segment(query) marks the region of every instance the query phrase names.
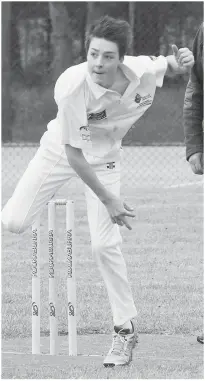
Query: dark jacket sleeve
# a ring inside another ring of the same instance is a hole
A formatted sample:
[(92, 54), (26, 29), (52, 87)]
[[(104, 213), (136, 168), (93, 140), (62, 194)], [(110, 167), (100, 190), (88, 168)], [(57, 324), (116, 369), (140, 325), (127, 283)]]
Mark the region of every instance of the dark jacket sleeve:
[(204, 25), (202, 24), (199, 29), (194, 40), (193, 47), (193, 52), (195, 63), (191, 71), (190, 77), (186, 89), (184, 102), (183, 115), (183, 120), (185, 140), (186, 150), (186, 159), (189, 160), (190, 156), (194, 154), (194, 153), (203, 152), (203, 129), (202, 125), (203, 119), (203, 31)]

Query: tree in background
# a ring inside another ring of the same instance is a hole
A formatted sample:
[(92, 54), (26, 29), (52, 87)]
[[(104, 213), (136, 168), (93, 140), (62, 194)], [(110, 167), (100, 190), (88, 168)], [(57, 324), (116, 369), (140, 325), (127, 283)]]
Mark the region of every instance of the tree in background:
[(87, 17), (87, 2), (70, 2), (70, 1), (65, 3), (66, 8), (69, 15), (71, 31), (72, 33), (72, 48), (73, 64), (78, 63), (79, 63), (86, 60), (86, 54), (84, 46), (85, 31), (86, 27)]
[[(52, 99), (53, 83), (61, 73), (68, 67), (86, 60), (86, 55), (84, 44), (86, 26), (103, 15), (107, 15), (127, 20), (130, 24), (133, 32), (133, 44), (127, 54), (136, 55), (143, 54), (147, 55), (170, 54), (171, 43), (175, 43), (180, 47), (185, 46), (192, 48), (193, 39), (199, 25), (203, 20), (203, 2), (123, 2), (89, 2), (85, 1), (75, 2), (70, 1), (64, 2), (18, 2), (2, 2), (2, 88), (3, 92), (2, 103), (2, 124), (3, 140), (7, 141), (15, 138), (16, 131), (22, 130), (22, 126), (33, 123), (40, 126), (43, 120), (48, 121), (52, 116), (52, 111), (54, 107)], [(24, 90), (28, 92), (26, 108)], [(18, 135), (25, 139), (25, 131)], [(15, 128), (12, 133), (11, 124), (15, 124)], [(182, 81), (187, 80), (183, 76)]]
[[(187, 27), (192, 28), (194, 22), (187, 22), (188, 18), (199, 19), (199, 24), (203, 15), (203, 2), (185, 2), (187, 3), (175, 2), (101, 2), (11, 2), (12, 8), (12, 30), (11, 34), (12, 44), (12, 55), (11, 59), (12, 67), (16, 74), (16, 79), (22, 71), (20, 56), (20, 51), (18, 31), (17, 25), (20, 19), (28, 35), (32, 36), (33, 41), (36, 32), (36, 40), (39, 33), (38, 29), (29, 29), (28, 19), (44, 20), (47, 27), (45, 27), (45, 34), (47, 34), (47, 43), (41, 48), (44, 52), (43, 59), (35, 56), (36, 45), (29, 45), (30, 52), (33, 48), (33, 61), (29, 63), (30, 67), (23, 69), (24, 79), (32, 78), (31, 85), (40, 84), (41, 80), (45, 83), (50, 83), (50, 78), (46, 79), (48, 72), (52, 69), (54, 81), (63, 70), (71, 65), (79, 63), (86, 60), (86, 53), (84, 47), (84, 39), (86, 26), (103, 15), (108, 15), (129, 21), (133, 32), (133, 44), (130, 48), (129, 54), (138, 55), (142, 54), (149, 55), (156, 55), (160, 54), (160, 50), (165, 55), (170, 53), (170, 36), (179, 45), (190, 39), (190, 32), (187, 36)], [(24, 45), (20, 49), (27, 49)]]
[(11, 91), (11, 59), (10, 55), (11, 47), (10, 43), (11, 23), (10, 24), (11, 16), (11, 2), (3, 2), (2, 5), (2, 138), (3, 142), (12, 141), (12, 131), (11, 127), (12, 121), (12, 112)]
[(11, 63), (12, 81), (18, 82), (22, 82), (23, 78), (23, 71), (21, 62), (20, 41), (20, 37), (18, 27), (18, 23), (20, 19), (21, 15), (21, 12), (19, 12), (19, 8), (18, 3), (12, 2), (11, 3), (10, 7), (11, 9), (11, 23), (10, 25), (11, 29), (10, 33), (11, 59)]
[(130, 47), (129, 55), (130, 53), (130, 55), (134, 55), (134, 42), (135, 26), (135, 3), (133, 2), (129, 2), (129, 6), (128, 4), (129, 10), (128, 8), (129, 14), (129, 23), (131, 27), (133, 37), (132, 44)]
[(87, 25), (101, 16), (107, 14), (110, 16), (125, 19), (130, 23), (133, 34), (133, 43), (128, 54), (138, 55), (143, 54), (159, 54), (160, 46), (160, 36), (163, 31), (166, 19), (165, 14), (167, 11), (166, 7), (164, 10), (164, 15), (161, 16), (163, 7), (161, 3), (145, 2), (120, 2), (120, 4), (115, 2), (87, 2)]
[(73, 61), (72, 54), (72, 35), (70, 26), (70, 22), (67, 10), (64, 2), (49, 2), (49, 13), (52, 25), (52, 37), (54, 53), (53, 56), (54, 57), (53, 64), (53, 74), (52, 76), (54, 82), (62, 72), (67, 68), (72, 65)]
[(159, 55), (160, 47), (160, 37), (163, 32), (165, 22), (165, 18), (162, 18), (162, 8), (161, 3), (155, 2), (135, 2), (135, 19), (134, 42), (134, 55)]
[(103, 14), (103, 9), (101, 8), (104, 8), (104, 12), (105, 11), (106, 5), (106, 3), (103, 4), (103, 7), (102, 6), (101, 2), (87, 2), (87, 26), (91, 24), (94, 20), (99, 19)]

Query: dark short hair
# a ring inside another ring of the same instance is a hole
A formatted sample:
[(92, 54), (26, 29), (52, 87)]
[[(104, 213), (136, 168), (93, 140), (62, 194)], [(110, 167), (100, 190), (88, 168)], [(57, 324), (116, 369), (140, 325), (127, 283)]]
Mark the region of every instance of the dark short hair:
[(85, 48), (87, 53), (88, 51), (91, 40), (93, 37), (100, 38), (116, 43), (118, 46), (120, 59), (127, 53), (132, 40), (132, 35), (131, 28), (128, 22), (124, 20), (113, 18), (106, 15), (97, 20), (90, 25), (88, 27), (85, 38)]

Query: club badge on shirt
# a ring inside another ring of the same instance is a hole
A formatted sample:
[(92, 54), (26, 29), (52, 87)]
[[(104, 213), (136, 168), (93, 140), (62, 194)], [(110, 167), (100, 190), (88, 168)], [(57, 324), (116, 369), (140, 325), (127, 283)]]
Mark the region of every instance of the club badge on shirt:
[(85, 141), (90, 142), (91, 140), (91, 135), (90, 131), (89, 126), (81, 126), (80, 129), (81, 137), (83, 141)]
[(103, 110), (103, 111), (96, 113), (89, 113), (87, 117), (88, 117), (88, 120), (99, 120), (106, 119), (107, 117), (106, 110)]
[(137, 93), (135, 97), (135, 98), (134, 102), (139, 104), (138, 107), (142, 107), (144, 106), (151, 105), (153, 100), (151, 95), (149, 94), (148, 94), (144, 96), (143, 96), (138, 93)]
[(141, 99), (142, 98), (140, 94), (137, 93), (135, 97), (135, 101), (136, 103), (140, 103)]
[(108, 163), (107, 164), (107, 168), (110, 169), (114, 169), (115, 167), (115, 162), (110, 162)]

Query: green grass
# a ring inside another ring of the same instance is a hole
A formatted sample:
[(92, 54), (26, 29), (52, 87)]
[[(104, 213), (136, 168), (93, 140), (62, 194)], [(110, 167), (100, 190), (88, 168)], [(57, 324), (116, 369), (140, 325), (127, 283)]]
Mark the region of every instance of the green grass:
[[(192, 186), (187, 188), (166, 190), (166, 196), (164, 191), (156, 190), (137, 197), (129, 196), (126, 200), (136, 208), (137, 216), (133, 224), (133, 230), (129, 232), (122, 228), (123, 241), (123, 250), (128, 268), (128, 274), (139, 315), (138, 320), (139, 332), (148, 333), (189, 334), (195, 334), (202, 328), (203, 260), (203, 252), (202, 232), (203, 228), (202, 203), (202, 188)], [(31, 303), (31, 235), (29, 230), (19, 237), (3, 230), (2, 263), (2, 333), (4, 338), (22, 336), (27, 337), (31, 335), (30, 307)], [(112, 328), (111, 312), (105, 288), (99, 272), (91, 255), (90, 240), (85, 209), (85, 202), (79, 198), (76, 203), (77, 263), (76, 271), (77, 277), (78, 333), (82, 334), (95, 332), (102, 333), (109, 333)], [(67, 332), (66, 299), (66, 274), (64, 240), (64, 224), (65, 216), (63, 211), (59, 209), (58, 216), (57, 269), (59, 304), (59, 332)], [(43, 334), (48, 334), (48, 305), (47, 301), (48, 281), (47, 248), (47, 232), (46, 210), (42, 218), (42, 255), (41, 259), (42, 311), (42, 320), (41, 329)]]
[[(197, 343), (195, 338), (185, 338), (181, 336), (147, 335), (141, 334), (136, 350), (133, 353), (133, 361), (128, 366), (109, 369), (102, 366), (103, 357), (101, 353), (106, 353), (110, 345), (111, 339), (110, 335), (96, 335), (78, 336), (78, 357), (68, 357), (66, 353), (68, 349), (68, 339), (61, 337), (60, 356), (48, 356), (43, 354), (48, 352), (49, 343), (49, 339), (45, 338), (41, 340), (42, 346), (42, 356), (34, 356), (30, 355), (30, 343), (28, 339), (22, 340), (18, 339), (11, 342), (7, 340), (4, 344), (2, 378), (19, 378), (24, 379), (37, 378), (44, 379), (46, 378), (75, 379), (159, 379), (176, 378), (185, 379), (199, 379), (203, 378), (203, 364), (202, 366), (203, 347)], [(96, 353), (98, 357), (80, 356), (87, 354)], [(10, 354), (11, 348), (15, 352), (21, 352), (21, 354)]]
[[(136, 368), (136, 363), (131, 363), (129, 367), (119, 369), (103, 369), (100, 362), (96, 363), (95, 361), (89, 361), (89, 364), (83, 366), (78, 363), (75, 365), (69, 365), (69, 361), (67, 359), (67, 366), (64, 367), (60, 364), (54, 367), (46, 362), (44, 366), (41, 361), (41, 366), (39, 366), (39, 361), (36, 366), (27, 368), (25, 367), (16, 366), (16, 368), (6, 372), (6, 377), (1, 377), (8, 379), (14, 378), (23, 379), (96, 379), (160, 379), (191, 379), (199, 379), (195, 364), (188, 364), (184, 370), (184, 366), (174, 363), (168, 366), (166, 364), (166, 360), (164, 363), (156, 365), (154, 361), (149, 365), (141, 364)], [(203, 370), (201, 370), (201, 380), (203, 376)]]
[[(85, 363), (80, 357), (75, 365), (66, 357), (64, 363), (61, 356), (55, 359), (43, 356), (37, 359), (28, 355), (27, 365), (23, 356), (14, 365), (14, 357), (9, 364), (8, 359), (3, 361), (3, 378), (97, 378), (102, 379), (139, 378), (143, 379), (156, 378), (200, 378), (203, 372), (201, 353), (203, 349), (196, 341), (196, 335), (201, 332), (203, 324), (203, 188), (198, 184), (202, 179), (188, 172), (187, 163), (183, 163), (184, 152), (169, 148), (163, 150), (152, 147), (152, 151), (136, 148), (132, 153), (136, 165), (129, 167), (124, 162), (122, 196), (135, 209), (136, 215), (131, 232), (122, 227), (123, 251), (127, 265), (128, 274), (138, 312), (138, 330), (141, 337), (141, 343), (135, 354), (135, 358), (129, 367), (112, 370), (107, 370), (102, 367), (102, 357), (96, 359), (91, 358)], [(94, 348), (90, 343), (90, 353), (106, 354), (110, 344), (112, 328), (112, 317), (106, 290), (100, 274), (92, 257), (86, 211), (86, 207), (81, 185), (72, 182), (60, 190), (57, 198), (74, 198), (76, 202), (75, 218), (77, 241), (77, 323), (79, 340), (85, 338), (83, 349), (94, 336), (97, 344)], [(2, 230), (2, 343), (8, 342), (11, 348), (21, 352), (23, 343), (28, 343), (25, 352), (29, 353), (31, 349), (31, 234), (30, 230), (19, 236)], [(59, 332), (63, 335), (67, 334), (65, 240), (64, 230), (65, 226), (65, 211), (58, 209), (57, 271), (59, 303), (58, 308)], [(42, 217), (41, 296), (41, 336), (48, 339), (49, 329), (48, 286), (47, 213), (44, 209)], [(4, 176), (3, 205), (11, 194), (14, 186), (6, 184), (6, 175), (15, 176), (17, 170), (13, 166)], [(18, 170), (23, 170), (19, 155), (16, 159)], [(11, 148), (5, 164), (16, 151)], [(159, 353), (159, 339), (164, 337), (164, 342)], [(105, 346), (106, 335), (101, 339), (101, 334), (108, 334), (109, 339)], [(26, 151), (18, 151), (26, 160)], [(173, 335), (178, 335), (182, 338), (178, 342)], [(173, 189), (168, 187), (177, 184), (182, 185)], [(19, 339), (19, 344), (14, 348), (15, 341)], [(173, 338), (171, 343), (165, 338)], [(127, 150), (124, 158), (128, 158)], [(151, 345), (153, 349), (150, 355)]]

